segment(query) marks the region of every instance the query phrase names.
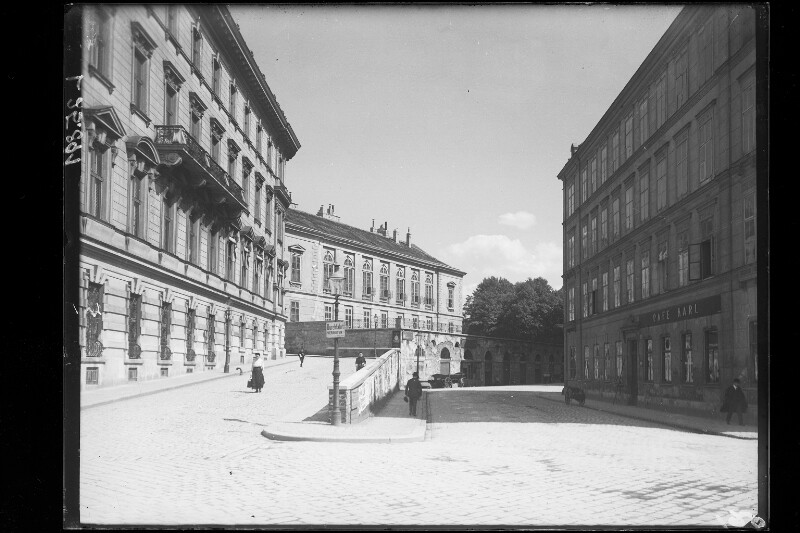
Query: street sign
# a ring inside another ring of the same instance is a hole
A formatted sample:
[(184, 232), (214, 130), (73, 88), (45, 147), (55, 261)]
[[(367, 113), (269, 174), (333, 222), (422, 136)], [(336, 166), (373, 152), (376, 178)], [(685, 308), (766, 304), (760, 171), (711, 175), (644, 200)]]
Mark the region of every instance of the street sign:
[(326, 338), (341, 338), (345, 337), (345, 321), (333, 321), (331, 322), (326, 322)]

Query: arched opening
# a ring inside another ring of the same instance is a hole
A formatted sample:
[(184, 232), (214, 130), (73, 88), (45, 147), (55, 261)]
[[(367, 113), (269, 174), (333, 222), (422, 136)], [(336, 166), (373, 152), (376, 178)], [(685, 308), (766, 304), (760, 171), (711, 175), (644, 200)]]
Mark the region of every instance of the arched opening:
[(555, 373), (554, 362), (554, 358), (552, 354), (548, 356), (547, 377), (547, 381), (549, 384), (552, 380)]
[(473, 384), (476, 376), (476, 371), (477, 365), (473, 358), (472, 352), (469, 350), (464, 350), (463, 358), (460, 364), (460, 371), (463, 375), (465, 385), (469, 385)]
[(527, 384), (528, 382), (527, 376), (528, 368), (528, 356), (523, 354), (520, 358), (519, 368), (520, 378), (520, 384)]
[(485, 363), (484, 372), (484, 385), (493, 385), (492, 376), (493, 357), (491, 351), (486, 351), (484, 358)]
[(506, 352), (503, 358), (503, 384), (507, 385), (511, 383), (511, 358), (510, 353)]
[(440, 356), (440, 374), (449, 375), (450, 373), (450, 352), (446, 347), (442, 349)]
[(456, 342), (454, 346), (456, 347), (454, 348), (456, 348), (460, 347), (459, 342)]

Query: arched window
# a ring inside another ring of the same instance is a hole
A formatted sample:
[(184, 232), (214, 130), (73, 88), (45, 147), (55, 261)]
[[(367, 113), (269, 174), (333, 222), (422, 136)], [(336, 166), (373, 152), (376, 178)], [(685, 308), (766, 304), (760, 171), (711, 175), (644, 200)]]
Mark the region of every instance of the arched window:
[(397, 267), (396, 278), (396, 303), (403, 306), (406, 300), (405, 289), (405, 267)]
[(446, 347), (442, 349), (440, 356), (440, 373), (446, 375), (450, 375), (450, 352)]
[(344, 291), (345, 295), (352, 296), (354, 289), (354, 265), (353, 256), (347, 255), (344, 261), (344, 268), (345, 286)]
[(367, 297), (372, 298), (374, 291), (373, 284), (373, 280), (372, 261), (369, 259), (365, 259), (362, 268), (362, 273), (363, 289), (362, 293), (363, 297)]
[(323, 291), (326, 293), (330, 293), (331, 291), (329, 284), (329, 279), (333, 276), (334, 270), (334, 256), (332, 250), (324, 250), (323, 263), (324, 272), (323, 285)]

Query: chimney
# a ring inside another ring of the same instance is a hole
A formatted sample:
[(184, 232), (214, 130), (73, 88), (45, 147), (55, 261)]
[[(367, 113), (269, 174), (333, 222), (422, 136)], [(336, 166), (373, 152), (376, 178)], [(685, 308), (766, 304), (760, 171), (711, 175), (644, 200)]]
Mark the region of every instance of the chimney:
[(398, 230), (395, 228), (393, 231), (393, 240), (396, 244), (397, 240)]
[(374, 233), (375, 229), (374, 225), (375, 219), (372, 219), (372, 225), (370, 229), (371, 230), (369, 231)]
[(317, 212), (317, 216), (323, 217), (324, 215), (324, 207), (325, 206), (321, 205), (319, 211)]
[(406, 244), (409, 248), (411, 245), (411, 235), (410, 228), (409, 226), (406, 238)]

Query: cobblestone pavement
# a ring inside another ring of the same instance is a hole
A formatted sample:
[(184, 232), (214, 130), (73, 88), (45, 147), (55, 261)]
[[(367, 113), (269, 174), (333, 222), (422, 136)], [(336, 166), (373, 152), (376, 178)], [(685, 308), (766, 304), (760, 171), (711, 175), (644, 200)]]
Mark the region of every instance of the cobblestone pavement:
[[(757, 499), (757, 442), (684, 432), (541, 398), (532, 392), (451, 391), (429, 394), (432, 416), (426, 441), (406, 444), (366, 444), (269, 441), (260, 435), (261, 425), (275, 420), (301, 419), (325, 404), (332, 359), (307, 357), (303, 368), (291, 365), (265, 369), (267, 387), (260, 395), (245, 388), (247, 374), (92, 408), (81, 413), (81, 522), (89, 524), (306, 525), (310, 524), (581, 525), (722, 525), (732, 511), (755, 511)], [(343, 377), (353, 371), (351, 360), (342, 361)]]

